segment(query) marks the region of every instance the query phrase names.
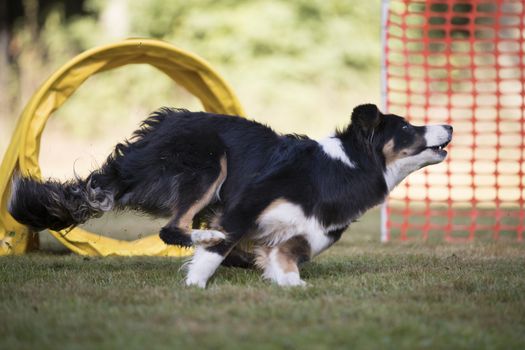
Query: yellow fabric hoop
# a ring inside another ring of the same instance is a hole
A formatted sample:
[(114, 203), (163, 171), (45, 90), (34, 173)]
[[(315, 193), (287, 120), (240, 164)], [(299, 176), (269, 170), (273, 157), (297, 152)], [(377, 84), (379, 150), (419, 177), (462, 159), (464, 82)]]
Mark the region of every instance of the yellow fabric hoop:
[[(24, 174), (41, 178), (41, 173), (38, 161), (41, 135), (48, 119), (77, 89), (86, 79), (95, 74), (129, 64), (150, 64), (164, 73), (199, 99), (206, 111), (226, 114), (245, 115), (238, 100), (226, 82), (202, 59), (162, 41), (150, 39), (130, 39), (119, 43), (103, 46), (89, 50), (75, 57), (52, 75), (31, 98), (21, 115), (11, 141), (0, 168), (0, 255), (23, 253), (35, 246), (35, 237), (27, 228), (14, 220), (7, 211), (7, 202), (10, 190), (10, 180), (14, 171), (18, 169)], [(185, 256), (191, 254), (191, 250), (164, 244), (157, 234), (133, 241), (122, 241), (89, 232), (80, 228), (75, 228), (69, 231), (50, 232), (54, 237), (71, 250), (78, 254), (107, 256), (112, 255), (127, 256), (136, 255)]]

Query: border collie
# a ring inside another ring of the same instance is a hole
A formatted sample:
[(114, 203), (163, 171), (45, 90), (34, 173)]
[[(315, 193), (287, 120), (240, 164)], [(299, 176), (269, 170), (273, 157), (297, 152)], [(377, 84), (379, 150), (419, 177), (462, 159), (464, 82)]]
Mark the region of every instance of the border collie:
[[(413, 126), (399, 116), (381, 113), (375, 105), (365, 104), (354, 108), (349, 126), (318, 142), (305, 136), (278, 134), (265, 125), (239, 117), (167, 108), (160, 109), (145, 120), (129, 141), (118, 144), (103, 166), (84, 179), (76, 179), (63, 183), (52, 180), (41, 182), (29, 177), (15, 176), (8, 210), (16, 220), (36, 230), (48, 229), (59, 230), (77, 225), (113, 209), (133, 209), (155, 216), (169, 217), (169, 222), (160, 230), (160, 238), (167, 244), (195, 247), (195, 252), (188, 265), (186, 284), (204, 287), (219, 265), (255, 265), (263, 271), (263, 277), (283, 286), (303, 285), (298, 266), (336, 243), (348, 226), (368, 209), (382, 202), (390, 191), (409, 174), (425, 166), (443, 161), (448, 153), (443, 149), (452, 139), (452, 127), (448, 125)], [(207, 229), (191, 229), (195, 216), (206, 211), (213, 213)]]

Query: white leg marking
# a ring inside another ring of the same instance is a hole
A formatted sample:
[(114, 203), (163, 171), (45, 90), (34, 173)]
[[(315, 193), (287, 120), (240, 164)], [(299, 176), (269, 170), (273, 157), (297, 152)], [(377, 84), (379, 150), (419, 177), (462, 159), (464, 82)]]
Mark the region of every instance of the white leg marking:
[(186, 278), (186, 286), (197, 286), (201, 288), (205, 288), (207, 281), (213, 274), (224, 259), (223, 255), (207, 251), (203, 246), (196, 246), (194, 254), (188, 266), (188, 270)]
[(281, 286), (303, 286), (307, 284), (301, 279), (299, 274), (297, 271), (285, 272), (279, 262), (278, 255), (278, 248), (273, 248), (268, 255), (266, 259), (266, 263), (263, 274), (263, 278), (268, 279), (275, 282)]
[(225, 234), (219, 231), (215, 230), (192, 230), (191, 234), (191, 238), (194, 244), (199, 245), (208, 246), (215, 245), (222, 241), (226, 238)]

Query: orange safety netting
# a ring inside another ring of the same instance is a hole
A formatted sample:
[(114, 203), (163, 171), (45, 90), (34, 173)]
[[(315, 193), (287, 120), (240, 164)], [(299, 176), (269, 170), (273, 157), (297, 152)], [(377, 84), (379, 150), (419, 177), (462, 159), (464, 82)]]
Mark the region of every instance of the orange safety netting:
[(524, 218), (524, 120), (525, 106), (524, 95), (525, 5), (521, 0), (464, 1), (457, 0), (425, 1), (394, 0), (384, 3), (383, 36), (384, 40), (383, 93), (385, 107), (389, 112), (406, 116), (413, 124), (431, 124), (446, 123), (454, 125), (454, 136), (446, 162), (426, 168), (412, 175), (394, 191), (383, 208), (383, 240), (436, 239), (450, 241), (469, 241), (480, 238), (523, 240)]

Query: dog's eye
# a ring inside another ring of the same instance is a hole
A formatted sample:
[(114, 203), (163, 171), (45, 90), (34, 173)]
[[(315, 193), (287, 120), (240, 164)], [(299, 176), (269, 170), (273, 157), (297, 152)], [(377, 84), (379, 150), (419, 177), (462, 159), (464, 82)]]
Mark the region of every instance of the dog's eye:
[(406, 124), (402, 126), (403, 131), (404, 130), (408, 130), (409, 126), (410, 125)]

